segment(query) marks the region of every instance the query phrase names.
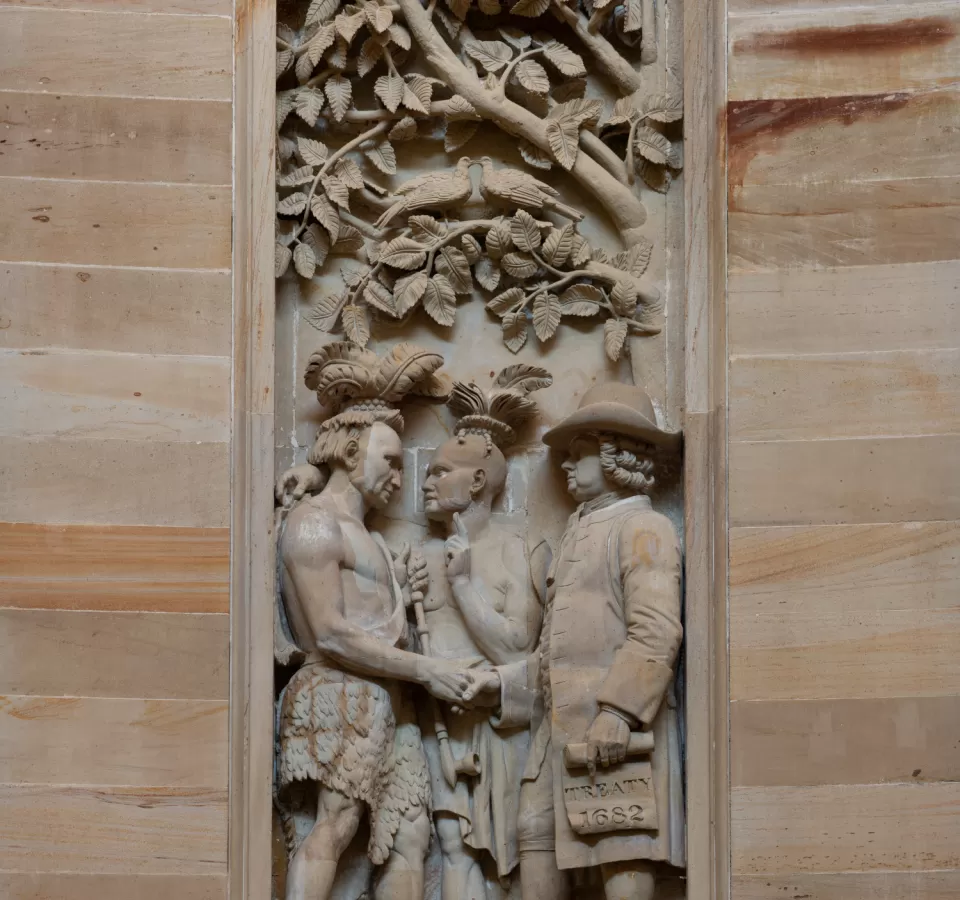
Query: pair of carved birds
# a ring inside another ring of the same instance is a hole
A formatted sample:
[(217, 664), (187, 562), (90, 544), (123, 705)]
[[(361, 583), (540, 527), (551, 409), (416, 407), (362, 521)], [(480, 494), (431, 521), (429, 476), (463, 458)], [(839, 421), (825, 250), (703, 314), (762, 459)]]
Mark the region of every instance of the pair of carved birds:
[(495, 169), (490, 156), (476, 160), (462, 156), (453, 171), (431, 172), (416, 177), (400, 185), (395, 192), (401, 196), (377, 221), (377, 228), (383, 228), (399, 214), (409, 214), (424, 210), (446, 211), (460, 206), (468, 200), (474, 191), (469, 170), (478, 163), (482, 168), (480, 192), (485, 201), (495, 208), (518, 208), (538, 212), (547, 209), (574, 221), (583, 220), (583, 214), (557, 200), (558, 191), (523, 171), (509, 168)]

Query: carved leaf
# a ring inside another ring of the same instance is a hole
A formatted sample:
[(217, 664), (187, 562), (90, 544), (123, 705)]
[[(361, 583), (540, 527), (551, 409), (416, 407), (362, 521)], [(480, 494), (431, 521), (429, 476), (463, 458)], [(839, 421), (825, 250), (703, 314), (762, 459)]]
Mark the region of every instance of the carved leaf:
[(365, 301), (371, 306), (386, 314), (392, 318), (399, 318), (399, 317), (393, 298), (392, 293), (377, 281), (371, 279), (364, 285), (363, 296)]
[(340, 157), (333, 166), (333, 174), (343, 182), (349, 189), (358, 190), (363, 188), (364, 184), (363, 176), (359, 167), (353, 160), (345, 157)]
[(670, 141), (663, 135), (649, 127), (641, 125), (636, 130), (633, 144), (635, 152), (656, 165), (666, 165), (671, 151)]
[(541, 342), (546, 341), (553, 337), (561, 321), (561, 311), (558, 297), (551, 293), (541, 293), (534, 299), (532, 314), (535, 333)]
[(315, 265), (318, 267), (322, 266), (325, 262), (330, 249), (330, 241), (325, 231), (318, 224), (310, 224), (304, 232), (303, 237), (304, 242), (310, 246), (314, 253), (315, 259)]
[(445, 225), (432, 217), (427, 215), (416, 215), (409, 218), (408, 223), (412, 230), (414, 236), (421, 240), (432, 242), (433, 238), (441, 238), (446, 235), (447, 229)]
[(340, 225), (340, 214), (327, 197), (321, 194), (315, 194), (311, 202), (311, 211), (317, 220), (328, 232), (331, 242), (336, 243), (339, 237)]
[(539, 148), (525, 140), (521, 139), (519, 145), (519, 150), (523, 159), (529, 164), (537, 168), (547, 170), (551, 169), (553, 165), (551, 158), (543, 151)]
[(683, 117), (683, 104), (682, 97), (678, 95), (660, 94), (647, 98), (644, 104), (644, 116), (659, 122), (668, 123), (678, 121)]
[(307, 164), (316, 166), (323, 164), (326, 160), (329, 154), (327, 147), (320, 141), (298, 136), (297, 142), (297, 146), (301, 157)]
[(518, 50), (523, 51), (530, 47), (532, 43), (532, 36), (527, 32), (511, 26), (503, 26), (498, 29), (498, 32), (505, 41)]
[(276, 63), (276, 77), (278, 78), (291, 67), (294, 61), (294, 51), (289, 49), (284, 49), (277, 52)]
[(560, 120), (572, 120), (576, 122), (578, 127), (591, 126), (597, 123), (603, 110), (602, 100), (597, 99), (575, 98), (562, 103), (558, 103), (549, 113), (548, 118)]
[(499, 373), (494, 383), (494, 387), (518, 391), (525, 394), (548, 387), (553, 383), (553, 377), (547, 370), (541, 367), (521, 363), (506, 367)]
[(474, 275), (481, 286), (490, 291), (495, 290), (499, 283), (500, 279), (500, 271), (498, 267), (492, 260), (485, 258), (481, 258), (474, 267)]
[(394, 23), (388, 30), (391, 41), (404, 50), (409, 50), (412, 45), (412, 39), (409, 31), (404, 26)]
[[(544, 46), (544, 57), (564, 75), (570, 77), (581, 77), (587, 74), (582, 58), (562, 43), (556, 41), (552, 41)], [(516, 6), (513, 11), (516, 12)]]
[(423, 264), (426, 259), (426, 253), (418, 242), (409, 237), (400, 236), (389, 242), (380, 255), (380, 261), (393, 267), (408, 270), (414, 269)]
[(346, 294), (326, 295), (306, 312), (305, 318), (309, 324), (321, 331), (329, 333), (335, 329), (346, 299)]
[(580, 317), (587, 317), (595, 315), (600, 311), (600, 303), (603, 299), (603, 294), (596, 286), (589, 284), (576, 284), (564, 291), (560, 298), (562, 314)]
[(306, 208), (307, 200), (307, 195), (302, 192), (298, 191), (279, 201), (277, 207), (277, 212), (282, 215), (296, 215), (302, 212)]
[(657, 166), (645, 159), (640, 159), (637, 168), (638, 173), (648, 187), (657, 192), (663, 194), (667, 192), (673, 180), (673, 174), (668, 168), (661, 166)]
[(486, 308), (497, 315), (502, 317), (523, 300), (524, 296), (523, 290), (519, 287), (513, 287), (498, 295), (487, 302)]
[(436, 9), (434, 14), (441, 23), (451, 39), (456, 40), (462, 27), (462, 22), (454, 17), (449, 16), (442, 9)]
[(470, 102), (460, 95), (454, 94), (446, 103), (446, 110), (445, 115), (449, 121), (458, 121), (464, 119), (475, 120), (479, 119), (475, 109)]
[(336, 36), (336, 30), (333, 24), (329, 23), (322, 26), (310, 40), (307, 46), (307, 55), (312, 66), (316, 66), (319, 62), (323, 55), (334, 43)]
[(552, 89), (551, 94), (558, 103), (562, 103), (576, 99), (583, 99), (585, 95), (587, 86), (587, 79), (583, 77), (567, 80)]
[(513, 52), (509, 46), (501, 41), (470, 41), (465, 44), (464, 48), (468, 56), (480, 63), (487, 72), (498, 72), (513, 58)]
[(503, 315), (501, 326), (504, 343), (511, 352), (516, 353), (524, 346), (527, 338), (527, 323), (525, 314), (521, 312), (517, 313), (510, 312)]
[(520, 0), (511, 8), (511, 12), (517, 15), (533, 18), (541, 15), (549, 9), (551, 0)]
[(591, 259), (592, 249), (589, 243), (580, 235), (575, 233), (574, 238), (573, 248), (571, 252), (571, 260), (574, 266), (580, 267), (584, 265)]
[(482, 249), (479, 244), (473, 236), (469, 234), (464, 234), (461, 239), (461, 245), (462, 251), (467, 260), (471, 265), (477, 262), (482, 257)]
[(519, 250), (531, 252), (539, 248), (541, 244), (541, 237), (539, 227), (535, 219), (527, 212), (520, 209), (510, 221), (510, 229), (513, 242)]
[(369, 38), (362, 45), (360, 54), (357, 60), (357, 70), (360, 77), (363, 78), (373, 70), (383, 55), (383, 45), (377, 40), (373, 38)]
[(430, 280), (424, 272), (418, 272), (398, 280), (394, 289), (394, 299), (398, 317), (403, 317), (412, 309), (413, 309), (423, 296), (426, 290)]
[(625, 282), (616, 282), (611, 293), (611, 304), (617, 315), (627, 318), (632, 318), (636, 309), (638, 296), (636, 288), (632, 285)]
[(393, 21), (393, 16), (392, 11), (387, 7), (371, 2), (364, 3), (364, 10), (367, 20), (375, 32), (382, 33), (388, 30)]
[(653, 243), (645, 239), (641, 239), (628, 250), (622, 251), (614, 256), (610, 263), (615, 267), (638, 277), (644, 274), (649, 264), (653, 248)]
[(335, 176), (328, 175), (322, 176), (321, 181), (328, 197), (341, 208), (349, 210), (349, 191), (347, 187), (340, 179)]
[(499, 261), (510, 249), (512, 245), (512, 239), (509, 226), (499, 220), (488, 232), (486, 236), (485, 243), (486, 250), (491, 259)]
[(612, 318), (605, 321), (604, 326), (604, 350), (609, 359), (616, 362), (620, 357), (628, 331), (628, 324), (625, 320)]
[(347, 67), (348, 62), (349, 44), (343, 37), (338, 36), (335, 47), (327, 56), (327, 61), (330, 67), (339, 72), (343, 72)]
[(404, 100), (404, 105), (412, 109), (423, 112), (425, 115), (429, 110), (429, 106), (432, 100), (433, 84), (431, 80), (424, 76), (419, 74), (410, 75), (406, 83), (409, 90), (414, 96), (418, 104), (417, 106), (412, 106), (408, 100)]
[(455, 293), (469, 293), (473, 288), (470, 266), (464, 253), (455, 247), (446, 246), (441, 249), (435, 261), (436, 270), (448, 281)]
[(556, 267), (562, 266), (566, 261), (572, 250), (574, 233), (572, 225), (567, 225), (560, 229), (555, 229), (550, 232), (543, 244), (543, 257), (550, 264)]
[(366, 310), (362, 305), (356, 304), (344, 305), (341, 313), (341, 317), (344, 333), (349, 339), (360, 346), (365, 347), (369, 340), (370, 334), (369, 322)]
[(480, 11), (487, 15), (492, 16), (499, 15), (502, 11), (502, 6), (498, 0), (479, 0), (478, 4)]
[(305, 88), (297, 92), (296, 101), (296, 112), (308, 125), (314, 126), (324, 104), (324, 98), (321, 92), (312, 88)]
[(399, 75), (390, 74), (377, 78), (374, 91), (390, 112), (396, 112), (400, 105), (403, 96), (405, 84), (404, 79)]
[(335, 120), (339, 122), (343, 119), (350, 107), (352, 100), (352, 86), (350, 80), (339, 73), (330, 77), (323, 86)]
[(290, 91), (278, 92), (276, 100), (276, 126), (278, 130), (282, 127), (286, 119), (296, 106), (295, 95), (297, 91)]
[(295, 73), (298, 81), (301, 85), (306, 83), (311, 77), (315, 65), (312, 61), (309, 54), (307, 53), (297, 59), (295, 67)]
[(338, 239), (332, 247), (330, 252), (337, 254), (352, 254), (356, 253), (362, 249), (364, 245), (363, 237), (359, 231), (352, 226), (340, 223)]
[(511, 276), (518, 279), (525, 279), (530, 277), (538, 271), (538, 267), (536, 263), (528, 254), (512, 252), (505, 255), (501, 262), (502, 268)]
[(280, 243), (276, 243), (275, 248), (275, 278), (279, 278), (287, 271), (293, 255), (291, 250), (286, 246)]
[(476, 133), (479, 127), (480, 122), (468, 121), (450, 121), (447, 126), (444, 139), (444, 147), (446, 151), (451, 153), (458, 150), (471, 140)]
[(528, 59), (519, 63), (514, 71), (517, 79), (521, 86), (530, 92), (543, 95), (549, 91), (550, 83), (546, 72), (540, 64), (533, 60)]
[(383, 140), (374, 147), (365, 151), (365, 154), (381, 172), (387, 175), (395, 175), (397, 171), (397, 163), (395, 151), (391, 143), (387, 140)]
[(411, 116), (406, 116), (399, 120), (391, 130), (388, 135), (391, 140), (400, 142), (410, 140), (417, 136), (417, 125), (415, 120)]
[(433, 276), (426, 286), (423, 298), (423, 307), (429, 316), (440, 325), (449, 326), (454, 323), (456, 310), (456, 295), (449, 281), (441, 274)]
[(277, 185), (286, 187), (299, 185), (312, 182), (315, 175), (313, 167), (309, 165), (299, 167), (288, 174), (277, 176)]
[(553, 154), (557, 162), (566, 170), (571, 170), (576, 161), (579, 148), (579, 128), (577, 122), (572, 119), (559, 120), (549, 120), (546, 125), (546, 134)]
[(318, 23), (325, 23), (335, 15), (339, 7), (340, 0), (311, 0), (306, 16), (305, 25), (308, 26)]

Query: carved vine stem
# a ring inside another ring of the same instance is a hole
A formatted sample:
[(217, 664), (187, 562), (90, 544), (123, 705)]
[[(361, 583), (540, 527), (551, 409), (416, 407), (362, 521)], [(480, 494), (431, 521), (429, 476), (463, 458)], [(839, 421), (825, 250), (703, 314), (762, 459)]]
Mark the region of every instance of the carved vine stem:
[[(429, 63), (440, 77), (455, 91), (469, 101), (482, 118), (493, 122), (509, 134), (522, 137), (547, 154), (551, 152), (545, 121), (508, 99), (499, 97), (485, 87), (475, 74), (465, 66), (435, 28), (427, 13), (418, 0), (398, 0), (406, 22)], [(570, 173), (599, 201), (610, 216), (626, 246), (631, 246), (642, 236), (640, 230), (646, 219), (646, 211), (641, 201), (604, 167), (584, 152), (578, 155)]]

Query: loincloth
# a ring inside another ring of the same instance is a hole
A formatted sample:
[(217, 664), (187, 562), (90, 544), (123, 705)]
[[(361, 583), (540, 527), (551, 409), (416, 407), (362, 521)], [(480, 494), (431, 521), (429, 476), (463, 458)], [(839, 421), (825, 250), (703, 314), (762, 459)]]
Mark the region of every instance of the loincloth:
[(400, 685), (364, 678), (330, 668), (320, 662), (301, 666), (288, 684), (281, 701), (278, 732), (277, 794), (280, 807), (297, 805), (297, 787), (314, 781), (368, 805), (371, 830), (368, 855), (375, 865), (385, 863), (404, 812), (418, 805), (429, 811), (430, 801), (429, 775), (415, 716)]

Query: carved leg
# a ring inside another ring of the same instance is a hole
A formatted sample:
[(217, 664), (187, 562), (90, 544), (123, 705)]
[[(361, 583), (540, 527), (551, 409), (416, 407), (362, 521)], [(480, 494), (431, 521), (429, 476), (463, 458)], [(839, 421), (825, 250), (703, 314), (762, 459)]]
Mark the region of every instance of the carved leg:
[(558, 869), (554, 850), (543, 851), (524, 851), (520, 857), (520, 871), (522, 900), (570, 900), (570, 886), (567, 872)]
[(429, 848), (430, 834), (430, 823), (428, 814), (424, 808), (417, 806), (407, 810), (401, 819), (390, 854), (382, 869), (374, 894), (376, 900), (422, 900), (424, 891), (424, 863)]
[(655, 893), (655, 869), (653, 864), (633, 861), (601, 865), (601, 874), (603, 879), (606, 900), (653, 900)]
[(363, 802), (351, 799), (332, 789), (321, 787), (318, 793), (317, 818), (315, 825), (291, 859), (287, 875), (286, 900), (327, 900), (332, 889), (339, 859), (356, 832), (363, 808)]
[(477, 856), (473, 850), (464, 843), (461, 831), (459, 817), (449, 813), (438, 813), (435, 821), (440, 844), (442, 859), (442, 900), (485, 900), (486, 888), (482, 870)]

